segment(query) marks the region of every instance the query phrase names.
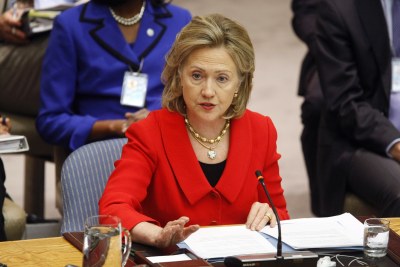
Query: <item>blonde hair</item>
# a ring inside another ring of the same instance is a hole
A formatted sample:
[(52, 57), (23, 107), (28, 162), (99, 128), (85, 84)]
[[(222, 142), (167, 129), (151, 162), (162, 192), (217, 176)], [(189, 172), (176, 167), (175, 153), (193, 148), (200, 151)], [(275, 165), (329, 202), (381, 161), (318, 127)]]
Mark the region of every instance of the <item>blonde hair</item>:
[(225, 113), (224, 118), (231, 118), (239, 117), (245, 112), (252, 88), (252, 82), (255, 66), (254, 49), (248, 34), (244, 27), (234, 21), (219, 14), (213, 14), (205, 16), (195, 16), (190, 23), (184, 27), (177, 36), (173, 45), (166, 58), (166, 63), (162, 75), (162, 80), (165, 86), (162, 97), (162, 106), (172, 111), (176, 111), (183, 115), (186, 113), (180, 77), (180, 72), (182, 67), (186, 60), (193, 51), (202, 48), (208, 47), (212, 48), (219, 47), (224, 47), (233, 60), (238, 70), (240, 83), (237, 95), (233, 100), (232, 104)]

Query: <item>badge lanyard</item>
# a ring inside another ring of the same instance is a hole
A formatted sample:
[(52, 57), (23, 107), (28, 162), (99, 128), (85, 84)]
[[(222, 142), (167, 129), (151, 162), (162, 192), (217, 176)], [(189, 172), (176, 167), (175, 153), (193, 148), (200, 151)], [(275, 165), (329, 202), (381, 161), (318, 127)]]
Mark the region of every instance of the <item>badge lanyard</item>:
[(144, 58), (142, 58), (140, 63), (139, 70), (135, 73), (129, 65), (129, 71), (126, 71), (124, 77), (122, 88), (121, 99), (120, 101), (121, 105), (131, 106), (136, 107), (143, 108), (145, 104), (146, 95), (147, 91), (148, 79), (148, 75), (141, 72), (144, 62)]

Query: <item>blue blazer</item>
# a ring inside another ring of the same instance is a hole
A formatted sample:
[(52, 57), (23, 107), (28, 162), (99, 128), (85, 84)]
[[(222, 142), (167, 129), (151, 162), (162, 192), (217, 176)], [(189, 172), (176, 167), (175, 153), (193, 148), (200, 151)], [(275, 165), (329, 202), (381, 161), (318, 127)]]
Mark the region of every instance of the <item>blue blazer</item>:
[(41, 99), (41, 105), (36, 124), (38, 131), (45, 141), (50, 143), (67, 147), (74, 150), (85, 144), (95, 121), (110, 119), (123, 119), (126, 112), (135, 112), (141, 108), (120, 105), (121, 90), (125, 72), (131, 69), (137, 71), (143, 59), (142, 73), (146, 73), (149, 79), (145, 107), (150, 110), (160, 109), (161, 105), (161, 95), (164, 88), (160, 78), (165, 62), (165, 56), (171, 47), (177, 34), (191, 19), (190, 12), (182, 8), (169, 4), (161, 8), (155, 8), (147, 1), (145, 11), (142, 18), (136, 42), (132, 44), (127, 43), (107, 6), (96, 4), (91, 2), (65, 11), (56, 18), (43, 63), (40, 95)]

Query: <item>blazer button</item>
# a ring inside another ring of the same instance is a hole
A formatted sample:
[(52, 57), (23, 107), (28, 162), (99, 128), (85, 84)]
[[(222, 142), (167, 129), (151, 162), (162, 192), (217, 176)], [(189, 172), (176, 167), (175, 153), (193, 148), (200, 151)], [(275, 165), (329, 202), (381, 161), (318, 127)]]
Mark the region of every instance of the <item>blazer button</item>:
[(212, 221), (211, 221), (210, 225), (218, 225), (218, 222), (214, 220)]
[(218, 194), (215, 192), (213, 190), (210, 194), (211, 198), (213, 199), (217, 199), (218, 198)]

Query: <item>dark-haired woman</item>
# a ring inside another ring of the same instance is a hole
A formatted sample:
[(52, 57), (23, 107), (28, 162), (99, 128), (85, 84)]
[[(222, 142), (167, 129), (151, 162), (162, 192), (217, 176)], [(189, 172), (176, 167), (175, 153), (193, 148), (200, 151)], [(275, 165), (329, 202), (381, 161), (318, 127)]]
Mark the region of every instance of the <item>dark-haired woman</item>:
[[(146, 117), (149, 111), (161, 108), (161, 97), (163, 86), (160, 79), (166, 55), (181, 28), (187, 24), (191, 18), (189, 11), (163, 1), (147, 0), (92, 0), (87, 3), (63, 12), (55, 20), (43, 64), (41, 86), (41, 106), (36, 123), (39, 134), (49, 143), (64, 147), (70, 152), (91, 141), (123, 136), (128, 125)], [(57, 196), (57, 208), (62, 209), (60, 198)], [(56, 174), (59, 193), (59, 170)]]
[(74, 150), (83, 145), (94, 140), (123, 136), (125, 129), (130, 123), (146, 117), (149, 111), (161, 108), (161, 96), (163, 88), (160, 78), (165, 61), (164, 57), (174, 41), (177, 33), (192, 19), (189, 11), (163, 1), (147, 0), (92, 0), (86, 4), (67, 10), (56, 18), (43, 64), (41, 88), (41, 108), (37, 120), (37, 129), (45, 141)]

